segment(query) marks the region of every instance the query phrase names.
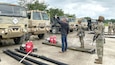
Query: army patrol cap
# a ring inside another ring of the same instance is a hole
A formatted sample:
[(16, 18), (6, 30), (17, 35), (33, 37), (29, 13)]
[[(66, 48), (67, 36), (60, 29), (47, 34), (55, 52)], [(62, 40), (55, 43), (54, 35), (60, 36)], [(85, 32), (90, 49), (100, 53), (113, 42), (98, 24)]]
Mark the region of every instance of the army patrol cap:
[(104, 17), (103, 16), (99, 16), (98, 19), (98, 21), (104, 21)]

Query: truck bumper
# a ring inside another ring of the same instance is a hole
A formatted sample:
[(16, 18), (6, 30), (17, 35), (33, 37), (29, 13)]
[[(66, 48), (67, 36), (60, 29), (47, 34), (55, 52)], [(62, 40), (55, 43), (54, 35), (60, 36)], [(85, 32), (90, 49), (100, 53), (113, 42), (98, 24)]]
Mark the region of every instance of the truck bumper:
[(49, 32), (50, 32), (51, 28), (52, 27), (46, 27), (46, 31)]
[(41, 30), (39, 31), (33, 32), (34, 35), (43, 34), (47, 31)]
[(46, 33), (46, 29), (44, 28), (32, 28), (31, 31), (32, 34), (35, 35), (42, 34)]
[(26, 33), (22, 32), (7, 32), (9, 33), (5, 33), (1, 35), (3, 39), (4, 38), (11, 38), (20, 37), (24, 35)]
[(76, 28), (74, 26), (70, 26), (70, 30), (74, 30)]

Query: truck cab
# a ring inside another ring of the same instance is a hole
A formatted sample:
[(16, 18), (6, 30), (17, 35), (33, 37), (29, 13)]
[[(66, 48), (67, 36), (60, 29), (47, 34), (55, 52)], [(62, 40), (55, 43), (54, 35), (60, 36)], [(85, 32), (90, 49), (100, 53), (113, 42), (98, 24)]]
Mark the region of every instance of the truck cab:
[(69, 26), (70, 32), (74, 32), (72, 31), (75, 30), (76, 26), (75, 28), (75, 23), (76, 19), (73, 17), (68, 17)]
[(85, 30), (88, 30), (88, 25), (87, 27), (88, 24), (87, 19), (83, 18), (77, 18), (75, 23), (76, 29), (77, 31), (78, 21), (79, 20), (83, 21), (82, 22), (81, 24), (83, 25)]
[(4, 40), (2, 39), (6, 40), (9, 39), (13, 39), (16, 45), (17, 44), (23, 43), (24, 39), (24, 37), (28, 32), (28, 22), (26, 10), (25, 8), (18, 5), (4, 3), (0, 3), (0, 40)]
[[(49, 32), (52, 32), (54, 34), (59, 33), (61, 30), (60, 31), (61, 27), (60, 25), (55, 18), (54, 16), (52, 19), (51, 17), (51, 31)], [(61, 16), (56, 17), (60, 20), (63, 18), (66, 18), (67, 19), (67, 23), (69, 24), (70, 33), (71, 31), (72, 33), (75, 28), (75, 23), (76, 19), (73, 17)]]
[(45, 11), (33, 10), (29, 10), (31, 11), (27, 11), (29, 22), (28, 21), (29, 24), (29, 28), (28, 26), (29, 30), (29, 34), (32, 35), (30, 34), (34, 35), (38, 35), (39, 39), (45, 38), (44, 37), (45, 33), (50, 30), (50, 20), (48, 15)]

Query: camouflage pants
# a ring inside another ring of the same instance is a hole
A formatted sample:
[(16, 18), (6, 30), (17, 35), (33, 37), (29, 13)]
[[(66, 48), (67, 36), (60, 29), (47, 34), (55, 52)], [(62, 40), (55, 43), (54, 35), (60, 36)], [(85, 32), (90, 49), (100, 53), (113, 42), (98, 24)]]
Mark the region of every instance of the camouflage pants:
[(96, 42), (97, 52), (98, 60), (100, 57), (102, 62), (103, 54), (103, 49), (104, 39), (97, 39)]
[(108, 30), (108, 34), (112, 34), (112, 29), (109, 28)]
[(83, 37), (85, 36), (79, 36), (80, 44), (81, 42), (81, 47), (84, 48), (84, 42)]
[(113, 34), (115, 34), (115, 29), (113, 29)]

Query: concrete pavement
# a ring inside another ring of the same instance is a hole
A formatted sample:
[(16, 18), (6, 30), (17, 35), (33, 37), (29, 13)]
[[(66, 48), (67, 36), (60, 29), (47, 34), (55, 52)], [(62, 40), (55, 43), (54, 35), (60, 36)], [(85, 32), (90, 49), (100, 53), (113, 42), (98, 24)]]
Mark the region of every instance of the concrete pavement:
[[(94, 61), (96, 57), (97, 59), (97, 55), (95, 54), (91, 54), (77, 51), (67, 50), (68, 51), (64, 53), (60, 53), (58, 52), (62, 49), (61, 48), (50, 46), (44, 45), (41, 43), (45, 40), (41, 39), (40, 41), (37, 37), (38, 36), (32, 36), (31, 39), (33, 42), (35, 47), (39, 49), (38, 50), (37, 52), (33, 52), (39, 55), (41, 55), (57, 60), (61, 62), (68, 63), (66, 64), (73, 65), (96, 65), (98, 64), (94, 64)], [(106, 44), (104, 44), (104, 57), (103, 64), (101, 65), (115, 65), (115, 46), (114, 48), (115, 44), (114, 42), (115, 42), (114, 38), (106, 38)], [(7, 48), (13, 50), (13, 52), (15, 48), (19, 48), (20, 45), (12, 45), (14, 44), (12, 40), (8, 40), (11, 41), (11, 44), (9, 45), (0, 46), (0, 56), (1, 60), (0, 65), (24, 65), (17, 62), (19, 61), (17, 61), (9, 56), (3, 53), (2, 50), (7, 49)], [(78, 37), (76, 37), (76, 33), (77, 34), (75, 31), (71, 33), (69, 33), (68, 38), (68, 44), (72, 46), (76, 46), (79, 47), (80, 45)], [(92, 47), (94, 48), (95, 46), (91, 46), (92, 39), (93, 35), (89, 34), (86, 34), (86, 36), (84, 40), (85, 40), (85, 45), (86, 49), (88, 47), (92, 48)], [(47, 62), (43, 60), (38, 59), (31, 57), (31, 58), (42, 61), (43, 62), (48, 63), (50, 65), (54, 65), (54, 64)], [(57, 38), (57, 39), (60, 43), (60, 34), (56, 34)], [(48, 34), (47, 33), (46, 38), (53, 35), (55, 34)]]

